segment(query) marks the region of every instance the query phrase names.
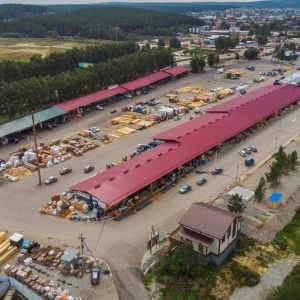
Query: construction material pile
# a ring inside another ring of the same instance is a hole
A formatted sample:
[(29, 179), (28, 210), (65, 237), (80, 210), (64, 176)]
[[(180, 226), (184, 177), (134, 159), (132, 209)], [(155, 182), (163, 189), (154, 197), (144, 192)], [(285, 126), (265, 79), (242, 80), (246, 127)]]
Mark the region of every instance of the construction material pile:
[(39, 275), (34, 274), (31, 268), (29, 267), (18, 266), (6, 265), (4, 269), (5, 273), (9, 276), (19, 281), (24, 284), (29, 288), (40, 294), (45, 299), (63, 299), (68, 300), (75, 299), (69, 295), (69, 290), (62, 288), (59, 284), (54, 281), (46, 279), (40, 278)]
[(2, 264), (8, 259), (15, 253), (17, 252), (17, 247), (13, 245), (12, 244), (10, 240), (7, 236), (5, 232), (0, 232), (0, 265)]
[(88, 151), (100, 146), (100, 144), (96, 142), (90, 140), (79, 136), (73, 136), (62, 141), (62, 144), (58, 145), (59, 148), (74, 154), (76, 156), (80, 156), (87, 152)]
[(226, 72), (227, 73), (231, 73), (229, 74), (240, 76), (246, 73), (244, 72), (246, 71), (239, 69), (231, 69)]
[(31, 174), (33, 172), (27, 168), (23, 166), (20, 167), (14, 168), (12, 168), (6, 169), (4, 172), (5, 175), (8, 176), (18, 179), (19, 179)]
[(179, 88), (177, 91), (180, 93), (191, 93), (198, 94), (204, 91), (204, 88), (198, 86), (194, 87), (190, 86), (184, 86), (186, 87)]

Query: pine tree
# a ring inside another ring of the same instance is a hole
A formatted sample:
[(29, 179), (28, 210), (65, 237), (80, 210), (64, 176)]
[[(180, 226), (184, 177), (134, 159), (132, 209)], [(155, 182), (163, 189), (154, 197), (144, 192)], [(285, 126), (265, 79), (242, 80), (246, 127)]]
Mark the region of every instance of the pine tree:
[(280, 166), (281, 165), (274, 161), (270, 167), (270, 171), (269, 172), (265, 174), (268, 183), (271, 183), (271, 187), (279, 185), (280, 181), (281, 173)]
[(243, 203), (243, 201), (242, 196), (241, 196), (238, 194), (234, 194), (229, 198), (228, 202), (227, 207), (229, 211), (239, 213), (243, 213), (243, 212), (246, 207)]
[(292, 170), (296, 170), (300, 163), (298, 156), (297, 151), (293, 151), (293, 152), (289, 154), (289, 159), (290, 169)]
[(255, 200), (258, 200), (256, 201), (261, 202), (261, 200), (265, 197), (266, 193), (266, 182), (264, 178), (265, 177), (261, 177), (259, 183), (254, 192)]

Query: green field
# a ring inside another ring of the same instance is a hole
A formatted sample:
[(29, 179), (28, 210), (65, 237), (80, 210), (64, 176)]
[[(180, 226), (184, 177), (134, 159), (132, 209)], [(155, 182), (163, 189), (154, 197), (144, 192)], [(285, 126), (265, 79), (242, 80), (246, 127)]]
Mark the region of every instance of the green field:
[(75, 47), (79, 48), (98, 44), (104, 41), (92, 40), (88, 40), (72, 38), (66, 38), (57, 40), (51, 39), (44, 39), (22, 38), (0, 38), (0, 61), (6, 60), (23, 61), (29, 61), (30, 57), (37, 54), (42, 56), (43, 58), (51, 53), (56, 52), (64, 52), (68, 49), (71, 49)]

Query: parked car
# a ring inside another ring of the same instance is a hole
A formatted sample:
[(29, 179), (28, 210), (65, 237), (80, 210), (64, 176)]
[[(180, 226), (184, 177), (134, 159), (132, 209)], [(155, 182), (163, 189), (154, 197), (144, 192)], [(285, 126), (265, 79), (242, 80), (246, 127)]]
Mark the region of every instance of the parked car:
[(99, 284), (100, 280), (100, 269), (98, 268), (93, 268), (91, 272), (91, 283), (92, 285), (96, 285)]
[(297, 67), (297, 70), (300, 70), (300, 67)]
[(177, 121), (181, 119), (180, 116), (175, 116), (174, 119), (174, 121)]
[(72, 172), (72, 169), (67, 167), (68, 168), (62, 168), (64, 169), (60, 170), (60, 174), (63, 175), (67, 174), (68, 173)]
[(288, 62), (292, 65), (295, 65), (295, 62), (293, 61)]
[(257, 152), (257, 148), (255, 146), (251, 146), (248, 148), (251, 148), (252, 152)]
[(197, 180), (197, 185), (202, 185), (206, 183), (207, 181), (207, 179), (203, 178), (201, 178)]
[(252, 157), (248, 157), (250, 158), (245, 159), (245, 164), (246, 166), (250, 166), (254, 164), (254, 159)]
[(245, 67), (247, 70), (254, 71), (255, 69), (255, 67), (253, 66), (247, 66)]
[(5, 160), (1, 159), (0, 160), (0, 165), (3, 164), (7, 163), (6, 162)]
[(111, 111), (110, 109), (110, 113), (116, 113), (118, 111), (116, 109), (112, 109)]
[(84, 173), (89, 173), (94, 170), (94, 167), (92, 166), (86, 166), (84, 169)]
[(216, 168), (212, 171), (212, 172), (213, 175), (217, 174), (221, 174), (223, 172), (223, 168), (219, 167), (218, 167)]
[(192, 190), (192, 187), (189, 185), (184, 185), (183, 187), (179, 189), (179, 193), (184, 194)]
[(45, 180), (45, 184), (48, 185), (52, 183), (57, 181), (58, 180), (56, 176), (49, 176), (51, 177), (47, 177), (49, 178)]
[(98, 105), (96, 105), (95, 109), (96, 107), (96, 110), (104, 110), (104, 108)]
[(252, 151), (251, 148), (244, 148), (242, 149), (245, 153), (246, 151), (246, 154), (251, 154)]
[(241, 96), (242, 95), (246, 94), (246, 90), (245, 89), (241, 89), (240, 92)]
[(241, 149), (238, 153), (243, 157), (246, 157), (246, 152), (242, 150)]

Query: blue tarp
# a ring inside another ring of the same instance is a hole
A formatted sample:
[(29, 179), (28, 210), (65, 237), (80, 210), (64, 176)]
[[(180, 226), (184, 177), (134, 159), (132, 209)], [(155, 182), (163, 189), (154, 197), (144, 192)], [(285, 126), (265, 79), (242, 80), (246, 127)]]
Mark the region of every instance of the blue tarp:
[(275, 192), (270, 196), (269, 200), (273, 202), (279, 202), (282, 197), (282, 194), (278, 193), (279, 192)]

